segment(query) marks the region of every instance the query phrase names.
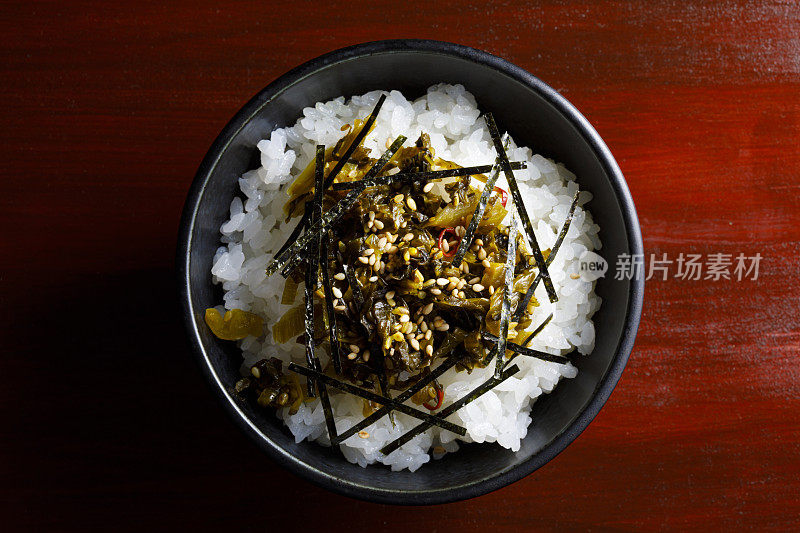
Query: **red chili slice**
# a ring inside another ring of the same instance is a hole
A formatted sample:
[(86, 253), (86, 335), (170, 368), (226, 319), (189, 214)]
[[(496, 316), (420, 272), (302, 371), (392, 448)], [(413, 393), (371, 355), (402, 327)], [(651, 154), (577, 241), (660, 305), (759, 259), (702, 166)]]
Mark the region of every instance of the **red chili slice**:
[[(442, 247), (444, 238), (446, 234), (451, 233), (455, 236), (455, 229), (451, 227), (443, 229), (440, 234), (438, 238), (438, 246), (440, 250), (442, 250), (445, 257), (453, 257), (457, 251), (457, 247), (451, 247), (448, 252), (444, 252)], [(460, 241), (460, 238), (456, 239)]]
[(437, 402), (435, 406), (430, 406), (427, 402), (422, 404), (424, 407), (432, 411), (436, 410), (441, 407), (443, 401), (444, 391), (439, 387), (437, 387)]
[(503, 189), (497, 186), (495, 186), (493, 190), (501, 195), (501, 202), (503, 207), (505, 208), (507, 204), (508, 195), (506, 191)]

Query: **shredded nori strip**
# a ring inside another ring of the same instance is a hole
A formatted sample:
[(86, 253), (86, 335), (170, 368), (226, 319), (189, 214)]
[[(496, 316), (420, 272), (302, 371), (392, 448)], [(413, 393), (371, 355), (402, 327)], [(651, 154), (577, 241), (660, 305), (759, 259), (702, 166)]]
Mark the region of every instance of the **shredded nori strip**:
[[(309, 367), (316, 368), (314, 349), (314, 319), (313, 296), (317, 279), (315, 261), (309, 259), (306, 266), (305, 285), (304, 289), (305, 303), (305, 307), (304, 334), (306, 346), (306, 357)], [(307, 388), (308, 396), (315, 397), (314, 386), (314, 381), (310, 378), (307, 382)]]
[[(400, 182), (427, 182), (452, 177), (458, 177), (469, 176), (488, 173), (497, 167), (498, 163), (494, 165), (486, 165), (439, 170), (432, 171), (412, 172), (404, 172), (388, 175), (381, 176), (375, 179), (375, 185), (385, 185)], [(331, 188), (336, 191), (348, 190), (354, 188), (361, 180), (355, 181), (334, 183)], [(515, 162), (510, 163), (512, 169), (517, 170), (528, 168), (526, 162)]]
[(548, 296), (551, 302), (555, 302), (559, 299), (556, 293), (531, 223), (526, 210), (515, 178), (511, 168), (496, 125), (491, 113), (487, 113), (485, 116), (486, 123), (492, 138), (493, 143), (501, 161), (501, 165), (505, 174), (514, 203), (517, 207), (522, 224), (526, 231), (538, 269), (542, 276)]
[[(494, 190), (494, 186), (501, 170), (499, 157), (498, 156), (493, 167), (492, 173), (485, 184), (479, 200), (466, 231), (465, 235), (461, 239), (456, 252), (452, 260), (453, 267), (460, 267), (462, 261), (471, 244), (479, 224), (482, 219), (490, 196)], [(506, 146), (509, 140), (506, 139)]]
[(511, 312), (510, 305), (510, 294), (513, 290), (514, 284), (514, 272), (516, 264), (516, 236), (517, 232), (516, 221), (516, 211), (512, 206), (509, 228), (507, 254), (506, 262), (504, 270), (504, 287), (500, 321), (500, 336), (497, 342), (497, 360), (495, 372), (495, 377), (500, 378), (505, 362), (505, 356), (509, 324)]
[[(342, 373), (340, 354), (340, 345), (338, 339), (338, 330), (334, 307), (334, 298), (330, 279), (329, 268), (330, 259), (329, 252), (329, 246), (330, 236), (326, 231), (320, 238), (320, 254), (323, 287), (325, 296), (325, 305), (328, 322), (331, 350), (331, 357), (335, 370), (338, 374)], [(316, 216), (321, 216), (321, 203), (317, 207), (320, 211)], [(324, 159), (324, 150), (321, 155)], [(319, 151), (318, 153), (318, 166), (319, 164)]]
[(359, 132), (353, 140), (350, 145), (326, 178), (324, 184), (324, 189), (328, 189), (338, 174), (361, 143), (369, 131), (371, 126), (375, 121), (380, 110), (386, 98), (386, 94), (382, 94), (372, 111)]
[[(577, 204), (580, 191), (576, 191), (568, 213), (563, 224), (556, 241), (546, 261), (546, 265), (550, 266), (554, 260), (563, 242), (571, 224)], [(542, 273), (540, 271), (524, 296), (520, 301), (514, 314), (514, 321), (519, 321), (521, 317), (528, 305), (538, 285), (542, 278)]]
[(283, 253), (297, 239), (303, 229), (308, 226), (309, 221), (311, 217), (311, 213), (309, 209), (306, 209), (302, 217), (280, 249), (275, 253), (274, 257), (277, 257)]
[[(532, 349), (522, 345), (509, 341), (506, 346), (508, 350), (510, 350), (521, 355), (537, 358), (546, 361), (564, 364), (570, 362), (569, 358), (566, 356), (551, 354), (537, 350)], [(490, 342), (498, 342), (499, 338), (485, 331), (482, 335), (483, 338)]]
[[(453, 355), (443, 362), (434, 370), (420, 379), (414, 384), (395, 398), (396, 402), (403, 403), (425, 387), (431, 382), (439, 377), (463, 359), (465, 355)], [(339, 435), (332, 444), (338, 444), (349, 438), (349, 437), (367, 427), (378, 420), (383, 416), (390, 413), (393, 408), (385, 405), (349, 429)]]
[(320, 220), (315, 222), (306, 230), (304, 234), (280, 255), (275, 257), (266, 269), (267, 275), (273, 275), (277, 270), (290, 271), (300, 261), (304, 258), (302, 252), (310, 241), (319, 233), (329, 229), (354, 205), (362, 191), (371, 183), (406, 140), (405, 136), (399, 136), (370, 169), (360, 182), (360, 186), (355, 188), (341, 200)]
[(382, 405), (388, 405), (393, 409), (419, 419), (431, 425), (435, 425), (462, 436), (466, 434), (465, 428), (444, 420), (444, 416), (438, 416), (423, 412), (392, 399), (375, 393), (369, 390), (361, 388), (329, 376), (320, 371), (298, 365), (294, 363), (290, 363), (289, 370), (308, 377), (312, 377), (318, 381), (325, 383), (327, 385)]
[[(466, 395), (441, 411), (440, 410), (439, 417), (444, 418), (455, 412), (465, 405), (476, 399), (519, 371), (519, 367), (515, 364), (504, 370), (499, 378), (494, 376)], [(395, 440), (383, 447), (380, 451), (383, 455), (388, 455), (421, 433), (427, 430), (431, 426), (426, 422), (422, 422)]]
[(526, 347), (547, 325), (552, 319), (554, 315), (551, 313), (533, 332), (529, 335), (521, 345)]

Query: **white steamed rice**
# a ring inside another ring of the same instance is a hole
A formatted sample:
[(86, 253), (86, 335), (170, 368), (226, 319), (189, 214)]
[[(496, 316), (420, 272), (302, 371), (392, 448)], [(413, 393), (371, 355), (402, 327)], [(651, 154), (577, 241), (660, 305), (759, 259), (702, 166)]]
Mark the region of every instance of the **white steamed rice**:
[[(280, 346), (273, 343), (271, 327), (288, 309), (302, 301), (303, 291), (299, 290), (294, 305), (280, 305), (284, 282), (279, 273), (267, 278), (264, 270), (277, 248), (286, 240), (298, 219), (283, 224), (282, 208), (288, 196), (281, 191), (313, 160), (316, 144), (334, 145), (344, 133), (341, 127), (368, 116), (383, 91), (375, 91), (346, 100), (342, 97), (304, 109), (303, 116), (291, 127), (277, 129), (258, 143), (262, 167), (244, 174), (239, 181), (244, 200), (235, 197), (230, 208), (230, 219), (221, 226), (222, 244), (213, 258), (212, 278), (223, 286), (225, 309), (240, 308), (265, 317), (265, 336), (239, 341), (244, 357), (243, 376), (257, 360), (275, 356), (287, 362), (305, 363), (304, 347), (291, 341)], [(355, 434), (340, 446), (347, 460), (365, 466), (379, 461), (395, 470), (415, 470), (431, 459), (458, 450), (458, 442), (494, 442), (516, 452), (531, 422), (531, 405), (540, 394), (551, 392), (562, 377), (574, 378), (577, 368), (525, 357), (514, 359), (521, 371), (447, 418), (467, 429), (465, 438), (439, 428), (431, 428), (386, 457), (378, 450), (419, 423), (416, 419), (395, 412), (395, 427), (386, 416), (366, 429), (367, 438)], [(422, 132), (428, 132), (435, 155), (463, 166), (493, 164), (496, 153), (473, 96), (460, 85), (431, 86), (425, 96), (409, 102), (399, 91), (390, 91), (373, 130), (363, 143), (376, 158), (385, 148), (387, 138), (405, 135), (410, 146)], [(535, 294), (541, 305), (534, 312), (532, 329), (552, 312), (554, 317), (529, 347), (557, 355), (576, 349), (584, 355), (593, 351), (595, 332), (591, 318), (602, 302), (594, 293), (594, 283), (570, 275), (578, 273), (578, 259), (584, 251), (600, 249), (599, 229), (583, 206), (592, 196), (584, 190), (565, 240), (549, 269), (559, 300), (551, 305), (541, 283)], [(512, 139), (508, 152), (509, 160), (528, 161), (528, 168), (514, 172), (542, 250), (552, 247), (578, 187), (573, 174), (563, 166), (534, 153), (527, 147), (517, 147)], [(299, 442), (306, 439), (330, 446), (319, 399), (305, 404), (292, 416), (285, 407), (277, 412)], [(445, 407), (489, 378), (495, 365), (468, 373), (449, 370), (439, 380), (445, 389)], [(362, 420), (362, 399), (346, 394), (333, 394), (332, 403), (338, 431), (343, 431)], [(502, 173), (496, 185), (509, 190)]]

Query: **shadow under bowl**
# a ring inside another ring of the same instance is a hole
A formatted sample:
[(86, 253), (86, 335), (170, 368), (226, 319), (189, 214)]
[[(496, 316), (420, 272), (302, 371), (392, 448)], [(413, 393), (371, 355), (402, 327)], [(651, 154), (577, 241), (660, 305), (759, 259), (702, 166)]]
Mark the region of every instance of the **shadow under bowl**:
[(433, 460), (415, 472), (393, 472), (382, 464), (365, 468), (349, 463), (339, 451), (308, 442), (296, 443), (287, 428), (272, 412), (236, 398), (231, 389), (240, 376), (241, 354), (233, 343), (217, 340), (203, 323), (204, 310), (221, 302), (221, 290), (212, 283), (210, 271), (213, 256), (220, 243), (219, 226), (227, 219), (230, 203), (238, 191), (238, 177), (260, 165), (256, 143), (276, 128), (294, 124), (305, 107), (343, 95), (347, 97), (378, 89), (399, 89), (409, 100), (423, 95), (429, 86), (442, 82), (463, 84), (476, 98), (481, 111), (492, 111), (501, 131), (509, 131), (517, 143), (560, 162), (576, 174), (579, 186), (594, 195), (588, 207), (601, 230), (602, 255), (612, 266), (620, 254), (642, 254), (642, 240), (634, 205), (619, 167), (595, 130), (571, 104), (540, 80), (507, 61), (475, 49), (439, 41), (399, 40), (372, 42), (335, 51), (301, 65), (269, 85), (242, 108), (219, 135), (198, 170), (187, 199), (181, 222), (177, 255), (180, 299), (192, 348), (215, 395), (243, 431), (280, 464), (308, 480), (345, 495), (383, 503), (404, 504), (437, 504), (478, 496), (517, 481), (551, 460), (583, 431), (605, 403), (621, 375), (632, 348), (641, 313), (643, 280), (616, 280), (610, 275), (597, 281), (596, 292), (604, 302), (594, 317), (596, 343), (593, 353), (577, 361), (578, 377), (562, 381), (553, 393), (541, 396), (532, 408), (533, 421), (519, 451), (512, 452), (494, 444), (470, 444), (440, 460)]

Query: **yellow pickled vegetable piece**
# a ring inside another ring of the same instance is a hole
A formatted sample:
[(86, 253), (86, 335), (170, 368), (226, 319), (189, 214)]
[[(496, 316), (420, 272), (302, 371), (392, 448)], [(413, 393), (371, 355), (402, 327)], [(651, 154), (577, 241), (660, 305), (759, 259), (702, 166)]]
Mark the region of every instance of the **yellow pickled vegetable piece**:
[(273, 327), (273, 338), (276, 343), (281, 344), (286, 342), (296, 337), (305, 331), (305, 304), (301, 304), (289, 309)]
[(225, 340), (239, 340), (251, 335), (257, 337), (261, 335), (263, 331), (263, 321), (261, 317), (255, 314), (238, 309), (234, 309), (227, 311), (223, 317), (217, 309), (213, 308), (207, 308), (205, 314), (205, 321), (216, 337)]

